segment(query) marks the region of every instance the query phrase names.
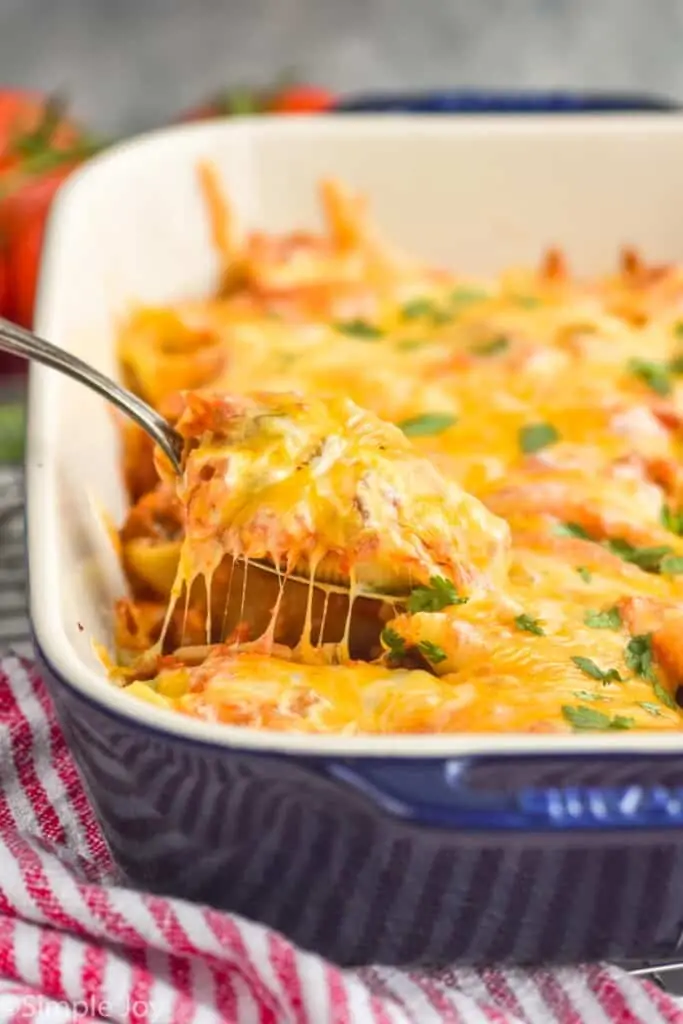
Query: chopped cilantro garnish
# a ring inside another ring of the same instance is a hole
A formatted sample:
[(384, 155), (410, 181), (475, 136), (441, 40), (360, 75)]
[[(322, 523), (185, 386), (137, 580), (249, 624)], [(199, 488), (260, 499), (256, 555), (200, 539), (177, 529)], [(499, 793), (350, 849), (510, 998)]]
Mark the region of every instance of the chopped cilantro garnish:
[(584, 674), (592, 678), (605, 683), (613, 681), (622, 681), (619, 672), (613, 668), (606, 670), (601, 669), (592, 659), (581, 656), (572, 656), (571, 660)]
[(446, 660), (447, 656), (445, 651), (440, 646), (429, 641), (423, 641), (417, 644), (419, 650), (431, 663), (436, 664)]
[(598, 611), (588, 610), (585, 614), (584, 619), (584, 623), (591, 628), (600, 629), (619, 629), (622, 621), (620, 612), (617, 607), (613, 607), (603, 611)]
[(458, 594), (456, 587), (451, 581), (444, 577), (438, 576), (431, 576), (428, 586), (419, 586), (412, 591), (407, 600), (407, 610), (412, 614), (419, 612), (437, 612), (448, 606), (464, 604), (468, 599)]
[(683, 573), (683, 556), (668, 555), (662, 559), (660, 566), (660, 573), (667, 575), (679, 575)]
[(404, 656), (406, 652), (405, 645), (405, 640), (393, 629), (386, 627), (381, 634), (381, 641), (388, 649), (389, 653), (392, 657), (397, 658)]
[(630, 373), (640, 380), (659, 396), (666, 396), (670, 394), (672, 387), (669, 368), (666, 364), (635, 358), (629, 361), (628, 366)]
[(674, 510), (665, 503), (662, 507), (660, 517), (663, 526), (672, 533), (678, 536), (683, 536), (683, 511)]
[(376, 326), (366, 321), (359, 319), (335, 323), (336, 330), (359, 339), (368, 340), (375, 340), (382, 336), (383, 332)]
[(532, 633), (539, 636), (545, 635), (545, 632), (540, 624), (540, 621), (524, 613), (522, 613), (515, 618), (514, 622), (518, 629)]
[(555, 524), (552, 531), (558, 536), (562, 536), (588, 540), (592, 540), (589, 534), (584, 527), (577, 523), (569, 522)]
[(428, 413), (401, 421), (397, 424), (407, 437), (429, 436), (441, 433), (457, 422), (457, 417), (449, 413)]
[(648, 633), (633, 636), (626, 645), (625, 654), (626, 665), (636, 675), (650, 681), (656, 681), (656, 676), (654, 672), (652, 645), (652, 634)]
[(489, 341), (473, 347), (472, 350), (473, 353), (481, 356), (490, 356), (498, 354), (508, 349), (510, 344), (509, 338), (502, 336), (498, 336)]
[(653, 692), (659, 701), (667, 707), (673, 710), (677, 710), (678, 706), (676, 702), (669, 692), (662, 685), (658, 680), (655, 680), (653, 684)]
[(611, 718), (602, 712), (590, 707), (564, 705), (561, 710), (564, 717), (573, 728), (579, 731), (592, 730), (613, 730), (628, 729), (634, 726), (634, 719), (618, 715)]
[(532, 454), (548, 446), (557, 442), (560, 438), (558, 431), (550, 424), (546, 423), (539, 423), (523, 426), (519, 431), (519, 444), (522, 451), (526, 454)]
[(592, 579), (592, 573), (587, 567), (583, 566), (576, 567), (576, 571), (581, 578), (587, 583), (590, 583)]
[(579, 690), (577, 691), (573, 691), (574, 695), (581, 700), (592, 702), (601, 702), (609, 700), (609, 698), (602, 694), (592, 692), (583, 690)]
[(636, 704), (653, 716), (662, 716), (663, 713), (658, 705), (650, 702), (642, 701)]

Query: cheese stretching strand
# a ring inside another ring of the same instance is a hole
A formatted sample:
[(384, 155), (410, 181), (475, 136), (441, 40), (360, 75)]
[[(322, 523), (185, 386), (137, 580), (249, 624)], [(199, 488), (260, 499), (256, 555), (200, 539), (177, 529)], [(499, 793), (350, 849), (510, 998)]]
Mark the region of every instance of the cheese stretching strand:
[(683, 477), (680, 470), (683, 403), (683, 272), (677, 267), (646, 267), (634, 253), (625, 253), (619, 273), (591, 281), (574, 280), (558, 254), (549, 254), (538, 271), (513, 271), (483, 282), (431, 268), (386, 246), (365, 217), (362, 201), (337, 185), (322, 187), (328, 233), (238, 237), (233, 216), (220, 213), (221, 283), (217, 297), (134, 313), (121, 331), (119, 353), (127, 381), (175, 422), (188, 440), (187, 467), (179, 489), (136, 427), (124, 431), (124, 472), (133, 504), (121, 532), (122, 557), (133, 595), (117, 607), (117, 681), (139, 697), (189, 715), (260, 728), (329, 732), (606, 731), (682, 728), (675, 696), (683, 677)]

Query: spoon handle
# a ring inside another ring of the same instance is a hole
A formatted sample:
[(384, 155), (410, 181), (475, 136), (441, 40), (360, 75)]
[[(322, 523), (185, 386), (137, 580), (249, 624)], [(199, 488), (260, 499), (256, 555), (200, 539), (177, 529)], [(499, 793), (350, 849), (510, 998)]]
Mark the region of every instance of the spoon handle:
[(182, 440), (163, 417), (137, 396), (70, 353), (46, 341), (28, 330), (0, 317), (0, 349), (30, 360), (34, 360), (69, 376), (90, 388), (113, 404), (136, 422), (153, 438), (179, 472)]

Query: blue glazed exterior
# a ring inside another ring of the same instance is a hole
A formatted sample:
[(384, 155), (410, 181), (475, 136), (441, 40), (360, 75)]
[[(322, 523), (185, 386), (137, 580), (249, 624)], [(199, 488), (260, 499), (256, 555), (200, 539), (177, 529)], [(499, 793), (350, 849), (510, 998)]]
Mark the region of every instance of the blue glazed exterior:
[(665, 98), (634, 94), (617, 94), (560, 92), (521, 92), (478, 90), (439, 90), (422, 93), (398, 94), (364, 94), (343, 98), (334, 108), (339, 112), (459, 114), (572, 114), (650, 112), (676, 110), (677, 104)]
[[(675, 788), (683, 785), (683, 759), (606, 757), (595, 758), (444, 760), (298, 758), (209, 745), (155, 731), (84, 699), (42, 659), (42, 666), (63, 728), (115, 858), (132, 885), (211, 904), (269, 924), (299, 943), (341, 964), (547, 963), (608, 958), (622, 961), (674, 957), (683, 919), (683, 833)], [(644, 825), (654, 791), (668, 792), (675, 813), (666, 817), (655, 800), (655, 827)], [(645, 784), (645, 802), (609, 806), (609, 789), (626, 794)], [(608, 817), (600, 825), (590, 808), (590, 795), (607, 797)]]

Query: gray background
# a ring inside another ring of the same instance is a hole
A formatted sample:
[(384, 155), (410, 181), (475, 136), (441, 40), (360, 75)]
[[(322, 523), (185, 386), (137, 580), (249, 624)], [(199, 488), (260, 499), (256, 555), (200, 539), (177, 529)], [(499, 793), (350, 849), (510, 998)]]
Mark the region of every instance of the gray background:
[(154, 126), (207, 92), (225, 85), (266, 81), (286, 68), (339, 89), (460, 85), (571, 87), (641, 90), (683, 98), (683, 0), (0, 0), (0, 81), (66, 90), (73, 98), (79, 112), (107, 132)]

